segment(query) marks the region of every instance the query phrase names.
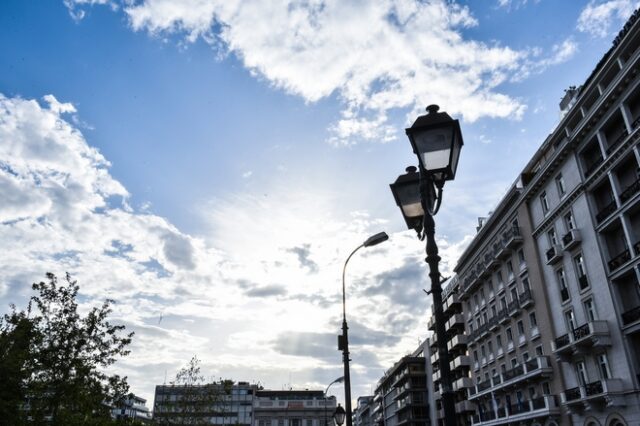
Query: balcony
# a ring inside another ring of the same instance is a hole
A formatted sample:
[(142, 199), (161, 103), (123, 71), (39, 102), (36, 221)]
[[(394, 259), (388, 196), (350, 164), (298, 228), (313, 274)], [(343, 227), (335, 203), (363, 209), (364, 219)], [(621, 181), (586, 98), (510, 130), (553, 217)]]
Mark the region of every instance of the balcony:
[(545, 254), (546, 260), (547, 265), (553, 264), (562, 259), (562, 251), (559, 245), (553, 245), (547, 250)]
[(615, 256), (610, 260), (608, 262), (609, 271), (612, 272), (616, 270), (626, 263), (631, 259), (631, 254), (629, 249), (625, 249), (625, 250)]
[[(494, 426), (506, 424), (524, 424), (533, 419), (560, 415), (560, 409), (555, 395), (547, 395), (530, 400), (518, 402), (507, 407), (498, 407), (492, 410), (488, 410), (480, 414), (475, 414), (471, 417), (473, 426)], [(538, 423), (545, 423), (542, 420)]]
[(592, 159), (586, 167), (585, 173), (585, 177), (587, 177), (591, 175), (603, 162), (603, 157), (600, 155)]
[(516, 226), (512, 226), (507, 229), (503, 235), (503, 242), (507, 249), (511, 249), (522, 243), (522, 237), (520, 232), (520, 228)]
[(448, 332), (453, 333), (458, 329), (464, 329), (464, 318), (462, 314), (455, 314), (448, 320), (446, 324), (446, 328)]
[(592, 348), (607, 346), (611, 344), (610, 332), (607, 321), (603, 320), (589, 322), (576, 328), (571, 332), (557, 338), (552, 343), (552, 349), (558, 359), (564, 361), (569, 361), (574, 354), (582, 354), (586, 353)]
[(627, 311), (622, 314), (622, 321), (624, 326), (627, 326), (634, 323), (638, 321), (640, 321), (640, 306), (639, 306)]
[(601, 223), (603, 221), (616, 211), (617, 207), (615, 200), (613, 200), (605, 206), (600, 210), (598, 212), (596, 215), (596, 219), (597, 223)]
[(449, 351), (452, 351), (462, 349), (467, 346), (469, 342), (469, 338), (467, 335), (463, 334), (459, 334), (455, 336), (448, 342), (448, 347)]
[(452, 372), (459, 369), (461, 370), (463, 369), (470, 368), (471, 366), (471, 358), (468, 356), (464, 355), (460, 355), (450, 362), (450, 368)]
[(499, 324), (500, 320), (499, 313), (489, 319), (488, 323), (490, 332), (491, 331), (493, 331), (499, 328)]
[(501, 347), (500, 346), (497, 350), (497, 353), (496, 358), (499, 359), (503, 357), (504, 355), (504, 349)]
[(563, 250), (567, 251), (571, 249), (579, 244), (581, 240), (580, 232), (576, 229), (572, 229), (562, 237)]
[(508, 303), (508, 307), (507, 309), (508, 313), (510, 316), (514, 316), (520, 313), (520, 303), (518, 299), (515, 299)]
[(474, 404), (467, 400), (463, 400), (465, 401), (460, 401), (456, 403), (455, 407), (456, 411), (456, 413), (466, 413), (475, 412), (475, 408)]
[(465, 390), (472, 387), (473, 385), (473, 381), (471, 378), (467, 377), (460, 377), (460, 378), (456, 380), (452, 383), (452, 387), (453, 391), (456, 391)]
[(455, 310), (461, 307), (461, 302), (457, 293), (451, 293), (446, 299), (444, 305), (444, 313), (447, 314), (453, 313)]
[(640, 192), (640, 177), (628, 186), (621, 192), (619, 197), (622, 204)]
[(428, 329), (432, 331), (434, 331), (434, 336), (435, 334), (435, 315), (432, 315), (429, 319), (427, 325)]
[(504, 324), (509, 322), (510, 321), (510, 317), (508, 313), (508, 307), (503, 309), (499, 310), (497, 316), (500, 324)]
[(525, 381), (541, 377), (547, 377), (553, 375), (553, 371), (548, 357), (544, 356), (540, 356), (529, 360), (525, 363), (499, 374), (488, 380), (478, 383), (470, 394), (469, 399), (474, 399), (495, 391), (513, 386)]
[(518, 299), (520, 303), (521, 308), (526, 308), (532, 305), (533, 305), (533, 298), (530, 289), (526, 289), (526, 290), (519, 294)]
[(624, 391), (622, 379), (606, 379), (589, 383), (585, 385), (565, 390), (561, 396), (562, 404), (573, 408), (590, 409), (594, 406), (619, 406), (624, 404), (621, 393)]

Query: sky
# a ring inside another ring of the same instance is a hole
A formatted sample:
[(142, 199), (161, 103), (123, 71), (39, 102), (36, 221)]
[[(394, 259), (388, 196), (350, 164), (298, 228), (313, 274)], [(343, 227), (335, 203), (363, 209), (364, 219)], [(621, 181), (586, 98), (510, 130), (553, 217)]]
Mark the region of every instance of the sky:
[[(336, 347), (341, 324), (341, 270), (347, 255), (369, 236), (384, 229), (390, 236), (389, 242), (357, 252), (347, 269), (347, 311), (352, 363), (352, 397), (371, 393), (382, 374), (426, 337), (431, 300), (421, 291), (429, 285), (423, 245), (405, 225), (387, 185), (416, 161), (403, 130), (433, 102), (461, 122), (464, 142), (456, 180), (448, 183), (436, 222), (443, 274), (448, 275), (475, 232), (476, 220), (490, 212), (561, 117), (558, 105), (564, 90), (585, 80), (639, 2), (628, 0), (555, 1), (547, 0), (427, 1), (251, 0), (5, 0), (0, 3), (0, 271), (0, 313), (12, 303), (24, 308), (33, 282), (43, 280), (45, 273), (70, 274), (79, 282), (83, 310), (110, 298), (117, 300), (111, 318), (135, 332), (130, 354), (113, 368), (128, 377), (132, 391), (152, 401), (155, 385), (168, 382), (196, 354), (207, 377), (255, 382), (272, 389), (321, 389), (342, 374), (341, 354)], [(342, 398), (342, 387), (333, 385), (330, 393)]]

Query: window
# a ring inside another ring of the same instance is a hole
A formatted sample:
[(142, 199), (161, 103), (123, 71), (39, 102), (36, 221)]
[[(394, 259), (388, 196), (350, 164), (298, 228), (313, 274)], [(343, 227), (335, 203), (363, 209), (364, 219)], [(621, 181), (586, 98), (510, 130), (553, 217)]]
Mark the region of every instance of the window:
[(278, 426), (284, 426), (284, 419), (278, 419)]
[(528, 390), (529, 398), (530, 400), (535, 399), (536, 395), (536, 391), (534, 387), (529, 387)]
[(511, 362), (511, 367), (514, 368), (518, 365), (518, 363), (517, 358), (512, 358), (510, 362)]
[(526, 264), (525, 263), (525, 258), (523, 249), (519, 249), (518, 252), (517, 252), (520, 265)]
[(522, 286), (524, 291), (530, 290), (530, 285), (529, 280), (527, 275), (523, 276), (521, 280), (522, 280)]
[(576, 229), (575, 222), (571, 211), (570, 211), (564, 215), (564, 220), (565, 226), (568, 232), (569, 231), (575, 229)]
[(486, 356), (485, 346), (483, 344), (481, 347), (481, 354), (484, 359)]
[(508, 261), (507, 264), (508, 280), (511, 281), (514, 277), (513, 267), (511, 261)]
[(568, 288), (567, 286), (565, 274), (563, 268), (559, 268), (556, 272), (556, 276), (559, 288), (561, 294), (561, 298), (562, 302), (564, 302), (568, 301), (570, 297)]
[(594, 302), (592, 298), (588, 298), (590, 299), (585, 300), (583, 304), (584, 306), (585, 312), (586, 318), (587, 316), (588, 321), (595, 321), (597, 318), (597, 313), (596, 311)]
[(517, 323), (518, 335), (520, 336), (524, 336), (525, 334), (524, 324), (522, 320), (519, 320)]
[(547, 231), (547, 236), (550, 246), (558, 245), (557, 244), (557, 237), (556, 232), (554, 228), (552, 228)]
[(581, 291), (582, 290), (586, 289), (589, 285), (586, 272), (584, 260), (582, 253), (578, 253), (573, 259), (576, 273)]
[(576, 324), (575, 317), (573, 311), (574, 310), (569, 310), (565, 312), (565, 319), (567, 328), (570, 332), (572, 331), (576, 328)]
[(489, 354), (493, 354), (493, 345), (491, 341), (488, 341), (487, 344), (487, 349)]
[(513, 337), (512, 332), (510, 327), (506, 329), (506, 334), (508, 343), (511, 343), (513, 341)]
[(517, 290), (515, 286), (514, 286), (510, 288), (511, 300), (513, 302), (517, 300), (518, 298)]
[(473, 355), (474, 361), (477, 362), (478, 362), (478, 354), (477, 350), (474, 350)]
[(506, 371), (506, 366), (505, 364), (501, 364), (500, 368), (502, 373), (505, 373)]
[(501, 306), (501, 308), (506, 310), (507, 308), (507, 302), (506, 297), (502, 296), (500, 300)]
[(600, 377), (604, 380), (605, 379), (609, 379), (612, 377), (611, 374), (609, 367), (608, 359), (607, 358), (606, 353), (602, 353), (596, 357), (600, 373)]
[(551, 394), (550, 390), (550, 386), (548, 382), (544, 382), (542, 385), (543, 394), (545, 395), (549, 395)]
[(502, 342), (501, 335), (497, 335), (496, 338), (496, 345), (498, 349), (502, 348)]
[(489, 374), (490, 373), (486, 372), (484, 374), (484, 379), (485, 381), (489, 381)]
[(529, 354), (526, 352), (525, 351), (522, 355), (523, 364), (524, 363), (526, 363), (529, 358)]
[(543, 347), (544, 346), (540, 345), (535, 348), (536, 357), (537, 356), (543, 356)]
[(576, 374), (579, 384), (584, 387), (586, 383), (589, 383), (588, 377), (585, 364), (584, 361), (579, 361), (575, 363)]
[(558, 191), (560, 198), (565, 195), (566, 191), (566, 188), (564, 180), (562, 174), (558, 174), (558, 175), (555, 180)]
[(529, 320), (531, 329), (532, 328), (536, 328), (537, 326), (537, 321), (536, 317), (535, 312), (531, 312), (529, 315)]
[(495, 275), (496, 275), (496, 279), (499, 285), (503, 284), (503, 278), (501, 270), (498, 270)]
[(540, 200), (543, 213), (546, 214), (547, 214), (549, 210), (549, 206), (547, 196), (546, 191), (543, 191), (540, 196)]

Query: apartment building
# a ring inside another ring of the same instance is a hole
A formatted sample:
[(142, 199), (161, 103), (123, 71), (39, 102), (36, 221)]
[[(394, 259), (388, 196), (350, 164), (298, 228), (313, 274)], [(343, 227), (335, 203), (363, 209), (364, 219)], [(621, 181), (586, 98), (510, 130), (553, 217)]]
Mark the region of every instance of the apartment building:
[(158, 424), (187, 424), (196, 420), (206, 419), (210, 424), (223, 425), (252, 426), (252, 410), (254, 394), (258, 390), (258, 386), (247, 382), (234, 383), (230, 381), (224, 381), (203, 385), (157, 385), (155, 391), (153, 420)]
[(336, 397), (325, 398), (324, 392), (320, 390), (257, 390), (253, 402), (253, 426), (334, 426), (333, 414), (336, 408)]
[[(462, 311), (462, 301), (459, 296), (460, 284), (457, 275), (448, 282), (443, 291), (443, 312), (446, 323), (445, 327), (449, 357), (452, 386), (455, 395), (457, 419), (457, 424), (461, 426), (469, 425), (470, 414), (475, 411), (474, 405), (467, 399), (468, 391), (473, 385), (470, 373), (472, 363), (468, 353), (468, 345), (469, 337), (465, 332), (465, 321)], [(435, 424), (443, 425), (444, 421), (444, 413), (440, 389), (439, 355), (437, 348), (438, 341), (435, 332), (435, 324), (434, 317), (431, 317), (428, 323), (428, 328), (434, 333), (428, 340), (429, 361), (432, 371), (433, 395), (433, 408), (435, 416)]]
[(530, 178), (523, 197), (531, 219), (533, 237), (542, 261), (554, 335), (553, 354), (561, 363), (562, 378), (565, 386), (561, 394), (561, 404), (576, 425), (611, 425), (640, 424), (640, 176), (639, 132), (640, 122), (640, 25), (637, 11), (615, 40), (611, 49), (603, 58), (586, 82), (578, 89), (568, 91), (564, 103), (570, 105), (561, 122), (532, 159), (524, 172)]
[(423, 345), (410, 355), (404, 356), (387, 371), (377, 384), (373, 400), (373, 426), (423, 426), (430, 423), (427, 389), (427, 378), (426, 374), (427, 368)]
[(353, 422), (352, 422), (354, 426), (372, 426), (373, 396), (361, 396), (363, 397), (358, 397), (355, 411), (353, 415)]
[(474, 411), (469, 420), (472, 425), (494, 425), (524, 422), (551, 425), (568, 423), (568, 419), (561, 413), (560, 394), (564, 390), (556, 359), (552, 355), (551, 343), (554, 337), (551, 316), (546, 302), (547, 297), (535, 241), (532, 236), (528, 209), (522, 201), (524, 183), (519, 179), (509, 190), (489, 218), (484, 220), (476, 236), (461, 256), (455, 268), (459, 281), (457, 295), (462, 304), (461, 316), (468, 334), (467, 349), (471, 364), (470, 374), (473, 384), (468, 390), (468, 399), (474, 406)]
[(142, 423), (150, 423), (152, 418), (150, 410), (146, 407), (146, 399), (143, 398), (131, 393), (115, 404), (111, 411), (112, 417), (117, 420), (135, 421)]

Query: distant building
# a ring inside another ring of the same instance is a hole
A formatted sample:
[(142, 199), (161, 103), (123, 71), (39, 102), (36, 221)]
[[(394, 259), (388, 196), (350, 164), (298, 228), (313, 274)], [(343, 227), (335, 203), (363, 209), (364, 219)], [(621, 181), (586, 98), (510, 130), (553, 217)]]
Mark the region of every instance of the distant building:
[(204, 385), (191, 386), (185, 385), (156, 385), (153, 420), (160, 424), (173, 424), (192, 419), (207, 419), (209, 424), (243, 426), (252, 426), (252, 408), (254, 396), (259, 386), (245, 382), (234, 383), (229, 381)]
[(402, 358), (390, 369), (385, 374), (379, 381), (375, 391), (373, 402), (373, 426), (422, 426), (430, 424), (427, 390), (427, 366), (422, 345), (413, 353)]
[(336, 400), (333, 396), (325, 399), (324, 392), (320, 390), (258, 390), (253, 401), (253, 426), (334, 426), (333, 415), (336, 408)]
[(372, 420), (373, 396), (363, 396), (358, 398), (357, 403), (356, 409), (354, 413), (353, 426), (372, 426)]
[(112, 408), (112, 417), (118, 420), (134, 420), (146, 422), (151, 422), (151, 413), (146, 405), (146, 399), (137, 396), (133, 394), (130, 394)]

